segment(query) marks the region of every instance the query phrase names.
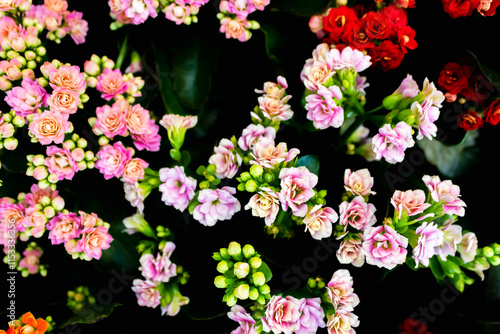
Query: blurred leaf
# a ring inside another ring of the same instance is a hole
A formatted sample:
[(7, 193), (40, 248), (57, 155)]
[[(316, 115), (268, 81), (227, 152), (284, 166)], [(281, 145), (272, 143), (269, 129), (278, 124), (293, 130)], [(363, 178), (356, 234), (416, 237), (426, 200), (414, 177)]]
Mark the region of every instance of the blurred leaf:
[(309, 171), (317, 175), (318, 175), (319, 171), (320, 163), (318, 157), (315, 155), (307, 155), (300, 157), (297, 161), (295, 166), (298, 167), (298, 166), (302, 166), (306, 167)]
[(495, 87), (497, 91), (500, 91), (500, 73), (496, 72), (477, 58), (477, 56), (469, 50), (467, 50), (473, 57), (482, 73), (483, 73), (491, 84)]
[(272, 277), (273, 276), (271, 271), (268, 265), (264, 262), (262, 262), (262, 263), (258, 270), (262, 272), (265, 275), (266, 283), (269, 282), (269, 281)]
[(280, 48), (284, 48), (287, 45), (285, 35), (280, 33), (276, 27), (269, 23), (261, 22), (260, 27), (265, 37), (265, 49), (268, 56), (270, 60), (277, 63), (281, 62), (277, 54)]
[(95, 304), (87, 308), (80, 311), (61, 323), (60, 328), (70, 325), (77, 324), (93, 324), (106, 318), (110, 316), (113, 311), (115, 307), (122, 305), (118, 303), (110, 303), (105, 305)]
[(308, 1), (300, 0), (272, 0), (270, 7), (271, 10), (276, 10), (288, 13), (299, 16), (306, 16), (306, 17), (321, 13), (328, 7), (330, 6), (331, 0), (306, 0)]
[(449, 146), (444, 144), (436, 139), (430, 140), (425, 137), (422, 139), (417, 141), (418, 146), (422, 149), (428, 162), (436, 166), (441, 173), (450, 178), (459, 176), (464, 172), (472, 165), (478, 161), (479, 148), (475, 145), (477, 136), (479, 135), (479, 131), (469, 131), (464, 138), (459, 144)]

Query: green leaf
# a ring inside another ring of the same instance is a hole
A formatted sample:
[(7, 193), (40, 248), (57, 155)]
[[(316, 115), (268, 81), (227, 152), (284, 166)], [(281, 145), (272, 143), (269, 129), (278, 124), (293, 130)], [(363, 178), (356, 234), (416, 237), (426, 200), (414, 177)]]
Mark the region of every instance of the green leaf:
[(298, 167), (298, 166), (302, 166), (306, 167), (309, 171), (317, 175), (318, 175), (319, 171), (320, 164), (319, 159), (316, 155), (307, 155), (300, 157), (297, 161), (295, 166)]
[(330, 0), (306, 0), (308, 1), (300, 0), (273, 0), (270, 5), (270, 10), (275, 10), (279, 11), (284, 12), (298, 16), (308, 17), (317, 14), (321, 13), (326, 10), (326, 8), (330, 6), (331, 2)]
[(430, 140), (425, 137), (422, 139), (417, 141), (418, 146), (421, 148), (428, 162), (436, 166), (441, 173), (450, 178), (459, 176), (478, 161), (479, 148), (475, 145), (476, 139), (479, 134), (479, 131), (469, 131), (462, 142), (456, 145), (449, 146), (444, 144), (436, 139)]
[(266, 280), (266, 283), (269, 282), (269, 281), (272, 277), (273, 276), (271, 271), (268, 265), (263, 261), (261, 265), (258, 270), (262, 272), (265, 276)]
[(491, 84), (495, 87), (497, 91), (500, 91), (500, 73), (496, 72), (477, 58), (476, 55), (469, 50), (467, 50), (474, 58), (478, 66), (481, 71), (486, 77)]
[(265, 49), (268, 56), (270, 60), (276, 63), (280, 63), (281, 61), (277, 54), (278, 54), (280, 49), (286, 46), (285, 34), (281, 34), (277, 28), (271, 24), (264, 22), (260, 22), (260, 28), (264, 35), (265, 39)]
[(60, 328), (70, 325), (77, 324), (92, 324), (102, 320), (110, 316), (113, 311), (115, 307), (122, 305), (118, 303), (110, 303), (106, 305), (94, 304), (80, 311), (61, 323)]
[(433, 274), (439, 282), (445, 278), (445, 274), (441, 266), (441, 265), (436, 256), (434, 256), (429, 259), (429, 266)]

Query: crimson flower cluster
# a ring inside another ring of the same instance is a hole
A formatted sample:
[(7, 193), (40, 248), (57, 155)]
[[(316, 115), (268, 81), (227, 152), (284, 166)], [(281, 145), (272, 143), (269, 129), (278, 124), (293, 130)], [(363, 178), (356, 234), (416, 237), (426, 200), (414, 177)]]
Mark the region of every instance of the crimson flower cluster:
[(450, 15), (450, 17), (454, 19), (460, 17), (471, 16), (475, 10), (483, 16), (492, 16), (496, 13), (496, 9), (500, 4), (500, 0), (442, 0), (443, 10)]

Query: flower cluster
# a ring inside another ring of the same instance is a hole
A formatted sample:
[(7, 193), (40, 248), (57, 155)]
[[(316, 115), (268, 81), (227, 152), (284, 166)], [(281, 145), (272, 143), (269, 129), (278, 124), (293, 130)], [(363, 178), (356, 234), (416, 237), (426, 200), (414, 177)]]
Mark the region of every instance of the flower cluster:
[(417, 43), (415, 39), (415, 30), (408, 25), (406, 8), (395, 2), (387, 6), (382, 2), (377, 2), (377, 10), (372, 10), (360, 4), (350, 7), (343, 5), (331, 8), (320, 14), (314, 15), (310, 18), (309, 25), (312, 32), (325, 43), (327, 43), (340, 50), (347, 47), (366, 52), (372, 59), (371, 66), (387, 71), (398, 67), (408, 51), (417, 48)]
[(35, 318), (31, 312), (27, 312), (22, 315), (20, 319), (9, 321), (9, 328), (7, 331), (3, 330), (0, 330), (0, 334), (15, 334), (32, 333), (43, 334), (48, 331), (50, 332), (53, 327), (51, 323), (52, 321), (52, 317), (48, 315), (45, 319), (41, 318)]
[(216, 17), (220, 20), (220, 32), (225, 34), (226, 38), (236, 39), (241, 42), (244, 42), (250, 39), (252, 35), (251, 30), (255, 30), (261, 28), (258, 22), (254, 20), (248, 20), (248, 15), (256, 11), (263, 11), (270, 2), (270, 0), (222, 0), (219, 4), (219, 12)]
[(476, 11), (481, 15), (485, 17), (492, 16), (496, 14), (496, 8), (500, 5), (500, 1), (496, 0), (466, 0), (462, 1), (448, 0), (442, 0), (442, 6), (444, 11), (453, 19), (470, 16)]

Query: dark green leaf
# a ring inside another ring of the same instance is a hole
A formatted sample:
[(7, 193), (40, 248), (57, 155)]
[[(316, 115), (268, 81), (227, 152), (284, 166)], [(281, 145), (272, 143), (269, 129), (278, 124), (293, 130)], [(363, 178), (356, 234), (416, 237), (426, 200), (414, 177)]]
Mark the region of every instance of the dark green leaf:
[(272, 277), (273, 276), (271, 271), (267, 264), (264, 262), (262, 262), (262, 263), (258, 270), (264, 273), (266, 279), (266, 283), (269, 282), (269, 281)]
[(306, 155), (301, 157), (297, 160), (296, 166), (302, 166), (306, 167), (309, 171), (317, 175), (318, 175), (320, 166), (319, 158), (315, 155)]
[(70, 325), (77, 324), (92, 324), (102, 320), (106, 318), (113, 312), (114, 308), (122, 304), (116, 303), (110, 303), (105, 305), (94, 304), (76, 313), (68, 319), (61, 323), (60, 328)]
[(331, 0), (310, 0), (306, 1), (302, 0), (273, 0), (270, 5), (270, 9), (288, 13), (299, 16), (310, 16), (321, 13), (327, 9), (330, 6)]
[(280, 34), (277, 28), (271, 24), (265, 22), (261, 22), (260, 25), (261, 30), (264, 34), (265, 38), (265, 49), (268, 56), (271, 61), (278, 63), (282, 62), (281, 61), (278, 56), (279, 49), (285, 47), (286, 43), (285, 40), (284, 35)]

